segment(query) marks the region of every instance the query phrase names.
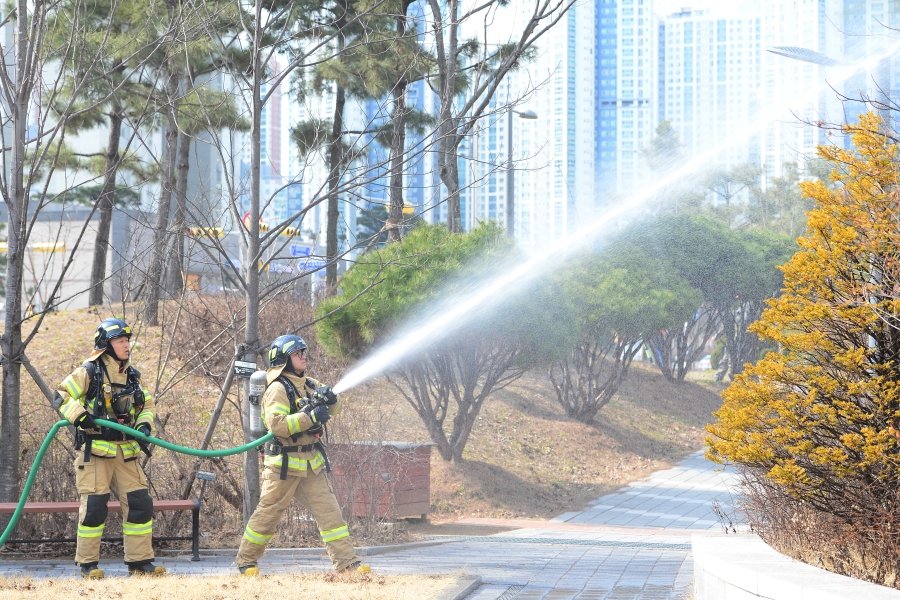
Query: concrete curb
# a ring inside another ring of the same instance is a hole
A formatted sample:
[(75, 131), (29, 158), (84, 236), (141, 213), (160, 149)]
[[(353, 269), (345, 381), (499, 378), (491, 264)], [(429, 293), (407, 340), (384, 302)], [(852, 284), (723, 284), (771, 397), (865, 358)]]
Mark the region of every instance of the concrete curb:
[(779, 553), (770, 547), (759, 536), (748, 534), (695, 534), (692, 540), (694, 564), (694, 599), (699, 600), (717, 600), (729, 598), (780, 600), (853, 600), (861, 598), (868, 600), (900, 600), (900, 591), (833, 573), (795, 560)]
[(482, 581), (482, 576), (464, 576), (457, 579), (455, 583), (449, 588), (436, 597), (434, 600), (462, 600), (472, 593), (475, 589), (481, 585)]
[[(412, 549), (451, 543), (459, 540), (451, 539), (445, 540), (432, 540), (406, 543), (386, 546), (364, 547), (357, 548), (357, 554), (362, 557), (380, 555)], [(266, 555), (292, 555), (307, 556), (326, 555), (325, 548), (267, 548)], [(213, 556), (236, 555), (237, 549), (200, 549), (201, 559), (204, 555)], [(191, 550), (185, 549), (181, 550), (160, 550), (159, 555), (191, 555)]]
[(372, 556), (392, 553), (410, 549), (439, 545), (450, 543), (457, 541), (452, 539), (446, 540), (431, 540), (416, 542), (411, 542), (403, 544), (387, 546), (381, 546), (358, 548), (356, 553), (360, 556)]

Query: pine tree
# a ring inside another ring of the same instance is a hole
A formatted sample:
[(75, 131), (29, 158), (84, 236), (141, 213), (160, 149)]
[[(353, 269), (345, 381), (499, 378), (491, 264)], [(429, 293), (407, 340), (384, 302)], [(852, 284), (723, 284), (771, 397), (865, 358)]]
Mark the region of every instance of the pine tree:
[[(103, 125), (108, 126), (107, 146), (101, 153), (78, 156), (88, 159), (85, 166), (102, 180), (102, 189), (96, 200), (96, 209), (99, 214), (91, 274), (89, 305), (96, 306), (102, 304), (113, 209), (117, 195), (117, 178), (124, 167), (146, 180), (149, 174), (137, 164), (133, 156), (123, 156), (120, 146), (123, 122), (139, 123), (153, 110), (146, 100), (147, 89), (134, 93), (141, 83), (133, 81), (133, 72), (145, 59), (158, 40), (158, 32), (147, 26), (149, 14), (163, 6), (162, 2), (137, 2), (130, 0), (113, 4), (93, 0), (86, 6), (82, 0), (69, 0), (55, 17), (61, 24), (72, 19), (72, 12), (77, 11), (90, 20), (85, 26), (94, 31), (109, 32), (107, 36), (85, 36), (79, 40), (83, 46), (78, 52), (57, 53), (57, 48), (68, 43), (69, 29), (63, 26), (50, 27), (55, 34), (47, 49), (49, 55), (61, 59), (67, 65), (77, 64), (85, 51), (101, 58), (89, 66), (96, 75), (88, 87), (80, 87), (75, 101), (82, 109), (74, 119), (68, 119), (67, 133), (78, 133)], [(63, 84), (70, 89), (84, 78), (84, 74), (64, 69), (66, 80)], [(51, 109), (58, 114), (65, 110), (69, 99), (59, 98)]]

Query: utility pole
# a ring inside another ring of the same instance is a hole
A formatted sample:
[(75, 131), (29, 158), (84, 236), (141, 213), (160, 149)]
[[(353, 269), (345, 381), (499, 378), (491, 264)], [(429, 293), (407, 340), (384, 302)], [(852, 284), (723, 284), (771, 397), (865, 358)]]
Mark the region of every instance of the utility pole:
[(507, 150), (508, 156), (506, 186), (506, 211), (507, 231), (509, 236), (515, 239), (515, 172), (513, 160), (513, 150), (512, 113), (517, 114), (520, 118), (528, 120), (535, 120), (539, 116), (532, 110), (520, 111), (510, 109), (507, 114)]

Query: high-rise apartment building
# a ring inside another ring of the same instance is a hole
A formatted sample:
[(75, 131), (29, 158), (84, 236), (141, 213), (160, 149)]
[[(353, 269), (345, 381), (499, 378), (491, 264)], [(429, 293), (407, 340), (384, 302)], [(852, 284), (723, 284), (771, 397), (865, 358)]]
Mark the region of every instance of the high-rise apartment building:
[(596, 4), (595, 25), (595, 44), (597, 56), (594, 78), (597, 96), (594, 121), (597, 206), (603, 207), (632, 192), (642, 183), (643, 159), (641, 150), (651, 139), (659, 120), (658, 81), (657, 72), (659, 55), (658, 42), (658, 24), (652, 0), (598, 0)]
[(724, 167), (747, 162), (764, 166), (768, 175), (779, 175), (787, 163), (801, 163), (815, 155), (817, 145), (829, 139), (818, 123), (852, 122), (865, 107), (862, 103), (839, 99), (836, 91), (850, 98), (877, 97), (879, 87), (896, 91), (898, 79), (889, 61), (875, 61), (848, 79), (841, 79), (840, 60), (852, 63), (884, 51), (897, 37), (886, 28), (900, 13), (900, 8), (890, 9), (889, 3), (866, 0), (765, 0), (736, 3), (718, 3), (705, 10), (682, 10), (666, 16), (661, 29), (662, 65), (659, 87), (664, 95), (663, 117), (672, 121), (690, 157), (713, 148), (722, 148), (713, 159)]
[(774, 47), (799, 47), (832, 56), (841, 47), (840, 34), (841, 21), (839, 0), (818, 0), (814, 2), (791, 0), (763, 0), (761, 9), (762, 19), (761, 88), (762, 116), (766, 123), (761, 141), (761, 161), (768, 175), (778, 175), (786, 163), (801, 163), (807, 158), (814, 156), (817, 145), (825, 140), (825, 132), (815, 125), (820, 120), (838, 123), (842, 120), (834, 92), (826, 83), (829, 67), (802, 61), (766, 51)]
[(733, 4), (723, 3), (714, 9), (696, 10), (685, 9), (665, 17), (660, 28), (661, 59), (659, 85), (661, 105), (660, 117), (669, 120), (677, 133), (687, 156), (695, 156), (715, 148), (723, 148), (712, 159), (719, 164), (728, 167), (747, 162), (760, 164), (760, 134), (734, 144), (729, 143), (737, 132), (746, 131), (749, 124), (761, 119), (761, 8), (758, 1)]
[(510, 132), (515, 169), (514, 185), (515, 235), (520, 244), (535, 248), (560, 238), (592, 221), (611, 202), (630, 193), (641, 183), (641, 149), (651, 138), (657, 122), (657, 23), (651, 0), (602, 0), (575, 4), (557, 25), (538, 41), (536, 58), (519, 72), (509, 75), (494, 100), (498, 108), (521, 96), (531, 85), (536, 89), (515, 109), (533, 111), (538, 118), (525, 120), (504, 110), (485, 119), (479, 134), (471, 139), (470, 154), (475, 160), (471, 170), (471, 225), (487, 218), (506, 223), (509, 174), (505, 166), (510, 155)]
[[(559, 22), (538, 41), (535, 58), (518, 71), (510, 73), (500, 84), (474, 134), (465, 140), (460, 148), (461, 215), (464, 228), (469, 229), (484, 221), (493, 220), (505, 225), (508, 221), (508, 201), (513, 191), (515, 235), (520, 244), (531, 247), (561, 238), (578, 226), (592, 219), (596, 202), (595, 163), (596, 135), (593, 124), (596, 102), (596, 60), (595, 17), (597, 6), (593, 1), (575, 4)], [(446, 218), (445, 192), (429, 194), (431, 222), (442, 221)], [(436, 171), (430, 169), (431, 179), (437, 189), (441, 185)], [(526, 110), (535, 113), (536, 119), (519, 118)], [(515, 8), (526, 19), (528, 5)], [(514, 171), (510, 177), (510, 155)], [(643, 3), (650, 0), (623, 0)]]
[[(276, 224), (288, 219), (302, 208), (303, 198), (303, 187), (301, 183), (302, 165), (290, 140), (290, 129), (300, 117), (299, 107), (294, 96), (288, 92), (289, 80), (284, 80), (272, 91), (268, 101), (262, 111), (260, 122), (260, 197), (262, 218), (265, 222)], [(241, 178), (246, 190), (249, 185), (251, 156), (250, 131), (236, 136), (240, 149)], [(248, 207), (249, 195), (245, 191), (242, 198), (242, 207), (245, 213)], [(262, 83), (261, 92), (264, 96), (270, 93), (270, 85), (267, 81)], [(271, 65), (273, 76), (278, 74), (280, 65), (275, 59)]]
[[(597, 201), (597, 191), (595, 170), (596, 136), (593, 120), (596, 108), (597, 94), (595, 78), (597, 59), (595, 23), (599, 2), (576, 3), (554, 28), (539, 41), (537, 57), (527, 74), (519, 73), (520, 82), (519, 89), (523, 89), (526, 76), (538, 86), (532, 97), (523, 107), (534, 111), (538, 118), (530, 121), (516, 118), (500, 121), (513, 123), (513, 155), (516, 159), (517, 170), (515, 183), (516, 237), (523, 245), (540, 248), (546, 242), (559, 239), (580, 226), (593, 220)], [(650, 0), (629, 0), (634, 2)]]
[[(831, 9), (832, 14), (838, 15), (842, 22), (840, 43), (828, 48), (833, 56), (836, 50), (841, 51), (838, 57), (850, 62), (861, 62), (863, 67), (843, 84), (844, 95), (857, 101), (844, 101), (843, 114), (846, 121), (853, 122), (860, 112), (873, 108), (861, 101), (868, 99), (883, 102), (889, 98), (896, 103), (900, 89), (900, 60), (897, 46), (900, 36), (900, 2), (889, 0), (846, 0)], [(882, 110), (883, 117), (892, 118), (888, 111)]]

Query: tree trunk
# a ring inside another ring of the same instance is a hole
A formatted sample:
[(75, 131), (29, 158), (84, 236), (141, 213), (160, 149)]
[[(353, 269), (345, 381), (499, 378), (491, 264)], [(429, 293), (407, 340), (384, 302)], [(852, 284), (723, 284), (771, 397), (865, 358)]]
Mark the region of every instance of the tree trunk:
[[(7, 183), (6, 198), (8, 212), (7, 271), (7, 285), (5, 327), (0, 342), (3, 356), (2, 367), (2, 406), (0, 410), (0, 502), (14, 502), (18, 500), (18, 476), (21, 453), (20, 426), (20, 403), (22, 338), (21, 333), (23, 264), (25, 251), (28, 199), (24, 183), (26, 156), (26, 128), (32, 83), (27, 75), (26, 66), (30, 41), (29, 19), (21, 18), (16, 20), (16, 57), (14, 90), (16, 94), (11, 110), (11, 160)], [(17, 0), (18, 15), (28, 15), (28, 5), (26, 0)], [(7, 523), (10, 517), (6, 515), (0, 517), (0, 525)]]
[(456, 156), (455, 145), (452, 150), (443, 152), (444, 156), (444, 163), (440, 168), (440, 173), (441, 179), (447, 189), (448, 196), (447, 199), (448, 210), (447, 217), (447, 224), (448, 230), (452, 233), (462, 233), (463, 229), (461, 214), (460, 194), (458, 165)]
[(330, 295), (336, 292), (338, 244), (337, 233), (339, 216), (338, 191), (340, 180), (340, 172), (343, 159), (342, 133), (343, 129), (343, 113), (346, 97), (345, 89), (340, 85), (336, 85), (335, 102), (329, 151), (329, 167), (327, 217), (326, 248), (326, 293)]
[(163, 183), (158, 206), (157, 218), (153, 238), (151, 262), (145, 283), (146, 297), (146, 305), (144, 311), (144, 325), (155, 326), (159, 324), (159, 305), (163, 284), (162, 280), (163, 268), (168, 241), (169, 216), (175, 184), (174, 180), (178, 135), (176, 116), (177, 112), (176, 102), (179, 86), (178, 77), (173, 73), (168, 73), (167, 94), (169, 103), (167, 128), (165, 134), (165, 146)]
[(93, 261), (91, 273), (91, 286), (89, 294), (89, 306), (95, 306), (103, 305), (106, 274), (106, 268), (112, 217), (115, 202), (117, 173), (120, 160), (119, 148), (122, 119), (122, 107), (118, 102), (114, 101), (109, 114), (109, 128), (104, 179), (102, 190), (97, 202), (99, 220), (94, 249)]
[(438, 39), (438, 66), (440, 73), (440, 98), (441, 106), (438, 125), (439, 139), (438, 162), (439, 175), (447, 190), (447, 228), (452, 233), (461, 233), (463, 229), (459, 193), (459, 172), (457, 160), (457, 153), (461, 139), (458, 134), (459, 122), (453, 116), (453, 108), (457, 95), (456, 88), (458, 48), (459, 11), (458, 0), (447, 0), (443, 2), (429, 0), (435, 22), (444, 26), (436, 28), (435, 33)]
[(187, 191), (191, 142), (191, 137), (183, 131), (179, 136), (177, 156), (177, 171), (175, 189), (175, 209), (172, 222), (173, 240), (173, 252), (169, 255), (168, 276), (168, 288), (171, 295), (178, 296), (182, 291), (184, 283), (183, 276), (183, 271), (185, 264), (185, 244), (184, 237), (186, 226), (187, 204)]
[[(260, 195), (261, 177), (260, 164), (262, 151), (261, 144), (261, 116), (264, 106), (262, 102), (262, 81), (265, 71), (260, 48), (262, 32), (257, 28), (254, 33), (251, 127), (250, 199), (245, 274), (245, 326), (243, 347), (239, 346), (237, 354), (243, 354), (243, 361), (256, 362), (259, 344), (260, 234)], [(256, 452), (245, 452), (243, 456), (243, 518), (245, 525), (254, 512), (260, 498), (260, 476), (259, 459)], [(245, 379), (243, 389), (243, 402), (239, 393), (239, 405), (241, 409), (245, 443), (254, 440), (250, 430), (249, 393), (249, 379)], [(257, 23), (261, 17), (261, 2), (257, 0), (256, 5)]]
[[(392, 117), (393, 131), (391, 147), (390, 203), (389, 216), (387, 224), (388, 241), (399, 241), (402, 236), (403, 209), (404, 205), (403, 192), (403, 168), (405, 149), (405, 122), (407, 110), (406, 106), (408, 82), (405, 77), (396, 82), (393, 91), (393, 102)], [(405, 3), (402, 14), (397, 17), (397, 37), (402, 39), (406, 33), (407, 19), (405, 13), (411, 3)]]
[[(404, 205), (403, 190), (403, 169), (405, 149), (405, 137), (406, 97), (408, 82), (404, 79), (397, 83), (393, 91), (393, 107), (392, 116), (393, 130), (391, 150), (390, 201), (388, 225), (388, 241), (399, 241), (402, 236), (403, 209)], [(398, 21), (405, 22), (405, 18), (400, 17)]]

